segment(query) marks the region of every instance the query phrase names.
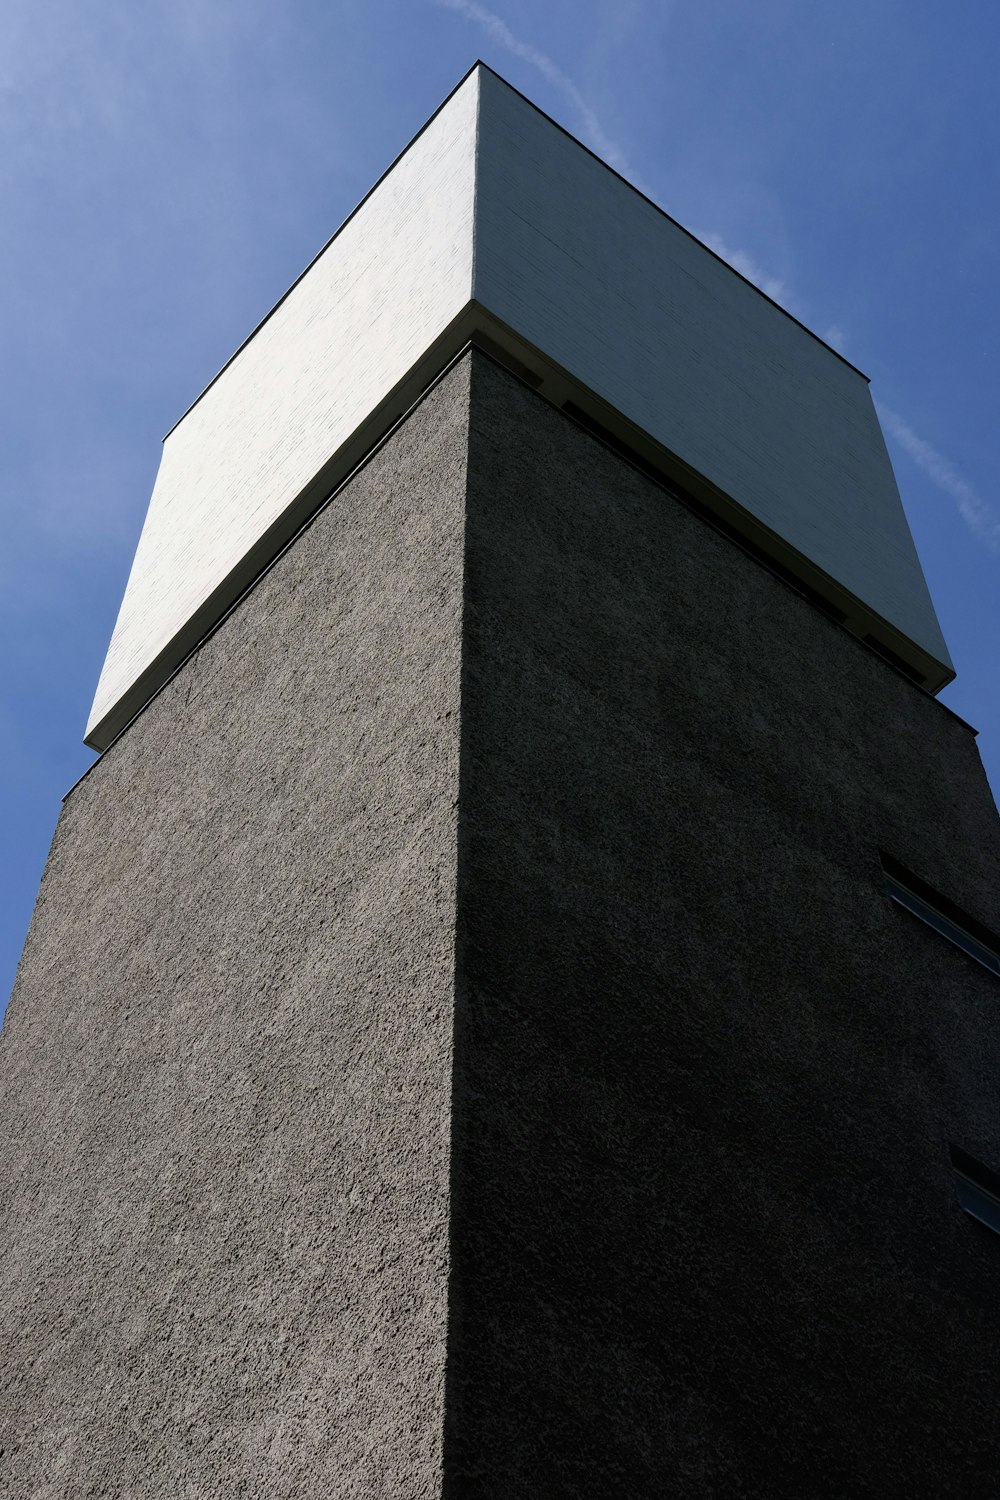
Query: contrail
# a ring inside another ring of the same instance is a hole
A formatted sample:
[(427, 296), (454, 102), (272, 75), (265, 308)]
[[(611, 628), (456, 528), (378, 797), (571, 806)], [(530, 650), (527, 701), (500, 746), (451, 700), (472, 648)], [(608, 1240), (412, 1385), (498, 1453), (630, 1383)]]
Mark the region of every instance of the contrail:
[(994, 551), (1000, 552), (1000, 515), (977, 492), (950, 461), (917, 435), (900, 415), (878, 402), (877, 409), (884, 426), (900, 446), (933, 483), (953, 500), (962, 518), (971, 532)]
[(806, 310), (804, 306), (784, 282), (768, 273), (745, 251), (731, 248), (715, 232), (696, 236), (722, 259), (772, 299), (801, 320)]
[(494, 42), (535, 69), (572, 104), (580, 119), (583, 129), (592, 147), (613, 168), (645, 192), (632, 169), (624, 152), (606, 134), (598, 117), (577, 86), (550, 57), (532, 45), (519, 39), (501, 18), (476, 0), (434, 0), (439, 6), (457, 13), (481, 26)]

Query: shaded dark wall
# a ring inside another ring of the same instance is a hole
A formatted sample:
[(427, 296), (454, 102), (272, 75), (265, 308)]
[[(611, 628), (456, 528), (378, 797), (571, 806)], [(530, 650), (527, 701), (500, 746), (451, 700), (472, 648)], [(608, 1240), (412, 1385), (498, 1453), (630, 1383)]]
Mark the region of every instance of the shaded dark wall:
[(399, 1497), (439, 1495), (445, 1343), (459, 673), (468, 365), (453, 369), (71, 794), (62, 813), (0, 1046), (0, 1495), (30, 1497)]
[(660, 489), (484, 357), (475, 356), (471, 413), (462, 717), (451, 1305), (445, 1492), (452, 1497), (997, 1495), (1000, 1239), (978, 1230), (957, 1208), (945, 1142), (951, 1138), (999, 1169), (1000, 982), (885, 898), (878, 854), (881, 847), (984, 922), (996, 923), (1000, 860), (997, 818), (970, 730)]

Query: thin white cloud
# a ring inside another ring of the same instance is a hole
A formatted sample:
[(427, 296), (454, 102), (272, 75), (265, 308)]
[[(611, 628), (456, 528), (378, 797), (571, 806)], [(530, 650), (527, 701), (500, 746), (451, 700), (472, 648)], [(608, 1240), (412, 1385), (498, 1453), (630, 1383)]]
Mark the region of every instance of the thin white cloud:
[(985, 501), (949, 460), (916, 434), (906, 421), (890, 408), (878, 403), (877, 409), (883, 425), (903, 450), (937, 487), (952, 499), (970, 532), (994, 551), (1000, 552), (1000, 514)]
[[(577, 86), (549, 56), (514, 34), (501, 18), (477, 0), (433, 0), (439, 7), (453, 12), (481, 26), (494, 42), (535, 69), (570, 102), (580, 118), (584, 133), (595, 150), (612, 166), (649, 197), (653, 196), (631, 165), (622, 149), (608, 137), (597, 115)], [(736, 270), (799, 320), (807, 321), (808, 309), (783, 281), (770, 275), (745, 251), (729, 247), (717, 233), (695, 235)], [(832, 324), (821, 337), (838, 349), (842, 348), (845, 336), (839, 326)]]
[(547, 54), (516, 36), (502, 19), (477, 0), (434, 0), (440, 7), (454, 12), (479, 25), (497, 45), (534, 68), (569, 101), (578, 115), (583, 132), (592, 148), (610, 165), (642, 191), (646, 191), (620, 147), (607, 135), (597, 115), (577, 86)]
[(736, 270), (773, 300), (800, 319), (805, 315), (805, 307), (784, 281), (770, 275), (745, 251), (733, 248), (726, 244), (717, 233), (698, 234), (699, 239)]
[[(812, 331), (817, 332), (813, 327), (808, 306), (781, 280), (770, 275), (745, 251), (731, 248), (715, 233), (696, 235), (699, 239), (748, 280)], [(818, 337), (843, 355), (846, 339), (843, 329), (836, 323), (832, 323), (817, 333)]]

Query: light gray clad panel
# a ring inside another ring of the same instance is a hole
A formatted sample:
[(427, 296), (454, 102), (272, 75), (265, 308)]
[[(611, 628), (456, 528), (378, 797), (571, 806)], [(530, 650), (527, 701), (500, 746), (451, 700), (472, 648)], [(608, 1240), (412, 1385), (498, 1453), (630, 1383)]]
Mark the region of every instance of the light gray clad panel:
[(474, 295), (481, 303), (735, 500), (942, 663), (950, 662), (907, 524), (865, 378), (775, 306), (488, 70), (481, 84)]

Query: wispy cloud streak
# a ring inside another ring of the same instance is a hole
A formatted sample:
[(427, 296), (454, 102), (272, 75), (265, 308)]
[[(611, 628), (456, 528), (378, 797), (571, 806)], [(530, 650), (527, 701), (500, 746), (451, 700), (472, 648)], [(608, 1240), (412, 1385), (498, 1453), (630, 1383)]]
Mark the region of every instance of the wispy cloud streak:
[(1000, 513), (985, 501), (949, 460), (916, 434), (906, 421), (890, 408), (878, 403), (877, 408), (882, 424), (907, 455), (926, 475), (936, 487), (951, 498), (970, 532), (994, 551), (1000, 552)]
[(574, 82), (547, 54), (516, 36), (502, 19), (477, 0), (434, 0), (440, 7), (452, 11), (481, 26), (493, 41), (511, 54), (533, 67), (568, 100), (576, 112), (589, 144), (612, 167), (645, 192), (624, 152), (606, 133), (597, 114)]
[[(613, 167), (648, 196), (653, 196), (636, 172), (619, 146), (608, 137), (596, 113), (578, 87), (548, 55), (516, 35), (502, 19), (478, 0), (433, 0), (439, 7), (454, 12), (479, 25), (493, 41), (510, 53), (533, 67), (568, 100), (575, 110), (591, 146)], [(727, 245), (719, 234), (709, 233), (696, 236), (749, 281), (802, 322), (807, 320), (808, 310), (785, 282), (769, 274), (746, 252)], [(839, 327), (832, 324), (821, 336), (835, 347), (841, 348), (843, 335)]]
[(738, 272), (806, 326), (816, 333), (827, 343), (842, 353), (845, 340), (843, 330), (836, 324), (831, 324), (820, 331), (814, 328), (808, 306), (802, 301), (784, 281), (771, 275), (745, 251), (728, 246), (717, 233), (707, 233), (696, 236)]
[(770, 275), (745, 251), (728, 246), (717, 233), (709, 233), (696, 236), (705, 244), (749, 281), (755, 285), (774, 301), (796, 316), (802, 316), (806, 309), (784, 281)]
[[(919, 436), (899, 414), (878, 402), (877, 409), (882, 425), (906, 454), (938, 489), (952, 500), (970, 532), (993, 551), (1000, 553), (1000, 513), (986, 501), (950, 461)], [(717, 234), (699, 236), (717, 254), (741, 274), (801, 321), (807, 322), (807, 309), (782, 281), (769, 275), (746, 253), (727, 246)], [(821, 335), (828, 343), (842, 351), (844, 335), (836, 325), (831, 325)]]

